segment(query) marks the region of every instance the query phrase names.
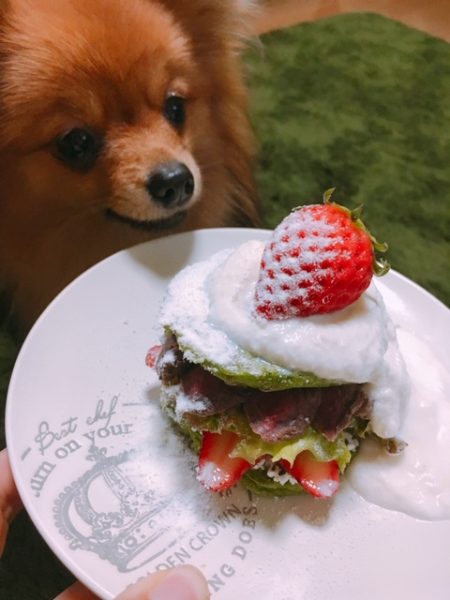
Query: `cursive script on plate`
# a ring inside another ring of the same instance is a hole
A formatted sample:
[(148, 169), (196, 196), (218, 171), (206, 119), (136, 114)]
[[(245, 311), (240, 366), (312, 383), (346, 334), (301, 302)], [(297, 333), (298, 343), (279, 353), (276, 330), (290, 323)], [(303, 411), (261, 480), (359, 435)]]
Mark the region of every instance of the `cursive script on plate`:
[(38, 432), (34, 439), (38, 446), (38, 449), (41, 455), (44, 455), (46, 450), (51, 447), (54, 442), (65, 438), (76, 431), (77, 427), (77, 421), (78, 417), (71, 417), (61, 423), (60, 427), (52, 429), (47, 421), (41, 421), (38, 428)]
[(97, 403), (94, 415), (86, 419), (86, 424), (91, 425), (96, 423), (101, 422), (103, 427), (107, 427), (111, 420), (112, 416), (116, 414), (116, 407), (118, 403), (118, 396), (113, 396), (107, 408), (105, 408), (105, 403), (103, 399), (100, 399)]

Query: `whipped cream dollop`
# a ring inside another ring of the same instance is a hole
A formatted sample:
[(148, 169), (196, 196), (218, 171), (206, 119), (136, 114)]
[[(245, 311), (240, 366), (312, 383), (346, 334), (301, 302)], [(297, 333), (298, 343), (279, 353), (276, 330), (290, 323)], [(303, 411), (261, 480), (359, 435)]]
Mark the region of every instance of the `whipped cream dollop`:
[(254, 303), (255, 291), (264, 245), (262, 241), (250, 241), (231, 251), (224, 251), (179, 273), (171, 283), (162, 311), (161, 324), (175, 330), (185, 346), (202, 348), (205, 356), (214, 360), (232, 359), (232, 348), (236, 346), (268, 362), (293, 371), (311, 372), (324, 379), (366, 384), (369, 396), (373, 403), (372, 428), (380, 437), (389, 438), (398, 434), (408, 393), (408, 376), (398, 348), (395, 329), (387, 313), (381, 296), (373, 283), (357, 301), (343, 310), (328, 314), (278, 320), (268, 320), (256, 314)]
[(354, 303), (343, 310), (327, 314), (277, 320), (269, 320), (255, 313), (255, 287), (259, 272), (264, 242), (251, 241), (239, 247), (212, 276), (209, 286), (211, 322), (224, 331), (238, 344), (253, 353), (271, 362), (287, 368), (312, 372), (324, 378), (364, 384), (371, 379), (388, 347), (392, 334), (389, 328), (389, 320), (381, 297), (374, 285)]
[(355, 460), (347, 473), (349, 481), (353, 488), (369, 502), (425, 520), (450, 519), (450, 470), (447, 465), (450, 448), (450, 374), (426, 343), (409, 332), (399, 328), (398, 335), (401, 351), (411, 378), (411, 393), (399, 435), (409, 443), (400, 455), (388, 455), (375, 440), (365, 440)]

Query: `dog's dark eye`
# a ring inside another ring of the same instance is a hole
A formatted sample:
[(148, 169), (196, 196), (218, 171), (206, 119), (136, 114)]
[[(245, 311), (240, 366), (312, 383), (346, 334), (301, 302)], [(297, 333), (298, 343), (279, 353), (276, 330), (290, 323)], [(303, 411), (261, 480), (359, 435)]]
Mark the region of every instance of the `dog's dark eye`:
[(93, 167), (97, 159), (101, 149), (101, 140), (99, 136), (88, 129), (80, 128), (73, 128), (59, 137), (56, 142), (56, 152), (58, 158), (72, 168), (80, 170), (88, 170)]
[(169, 95), (166, 99), (164, 107), (164, 114), (167, 120), (176, 127), (178, 128), (182, 127), (185, 121), (186, 117), (186, 104), (185, 99), (179, 96), (175, 95)]

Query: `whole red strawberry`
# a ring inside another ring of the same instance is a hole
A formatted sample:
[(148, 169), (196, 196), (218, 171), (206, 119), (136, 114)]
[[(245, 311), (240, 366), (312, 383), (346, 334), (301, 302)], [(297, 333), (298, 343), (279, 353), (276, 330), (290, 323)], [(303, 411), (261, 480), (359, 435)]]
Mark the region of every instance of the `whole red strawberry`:
[(360, 219), (360, 208), (353, 211), (330, 201), (333, 189), (324, 193), (324, 204), (307, 205), (296, 209), (281, 222), (264, 248), (259, 276), (256, 287), (256, 312), (269, 320), (329, 313), (345, 308), (357, 300), (369, 285), (374, 271), (378, 274), (386, 273), (389, 267), (386, 262), (376, 260), (374, 249), (385, 251), (387, 246), (378, 242), (368, 231)]

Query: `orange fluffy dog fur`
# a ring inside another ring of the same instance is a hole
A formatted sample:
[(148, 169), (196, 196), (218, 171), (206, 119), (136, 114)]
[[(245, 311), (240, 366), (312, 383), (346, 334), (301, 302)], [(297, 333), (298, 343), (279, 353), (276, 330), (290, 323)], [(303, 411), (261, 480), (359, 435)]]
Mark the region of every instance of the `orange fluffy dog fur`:
[(69, 282), (88, 267), (116, 251), (162, 235), (204, 227), (257, 225), (258, 208), (252, 175), (252, 135), (246, 115), (247, 100), (239, 59), (246, 20), (231, 0), (0, 0), (0, 288), (5, 292), (22, 323), (29, 327), (51, 299)]

